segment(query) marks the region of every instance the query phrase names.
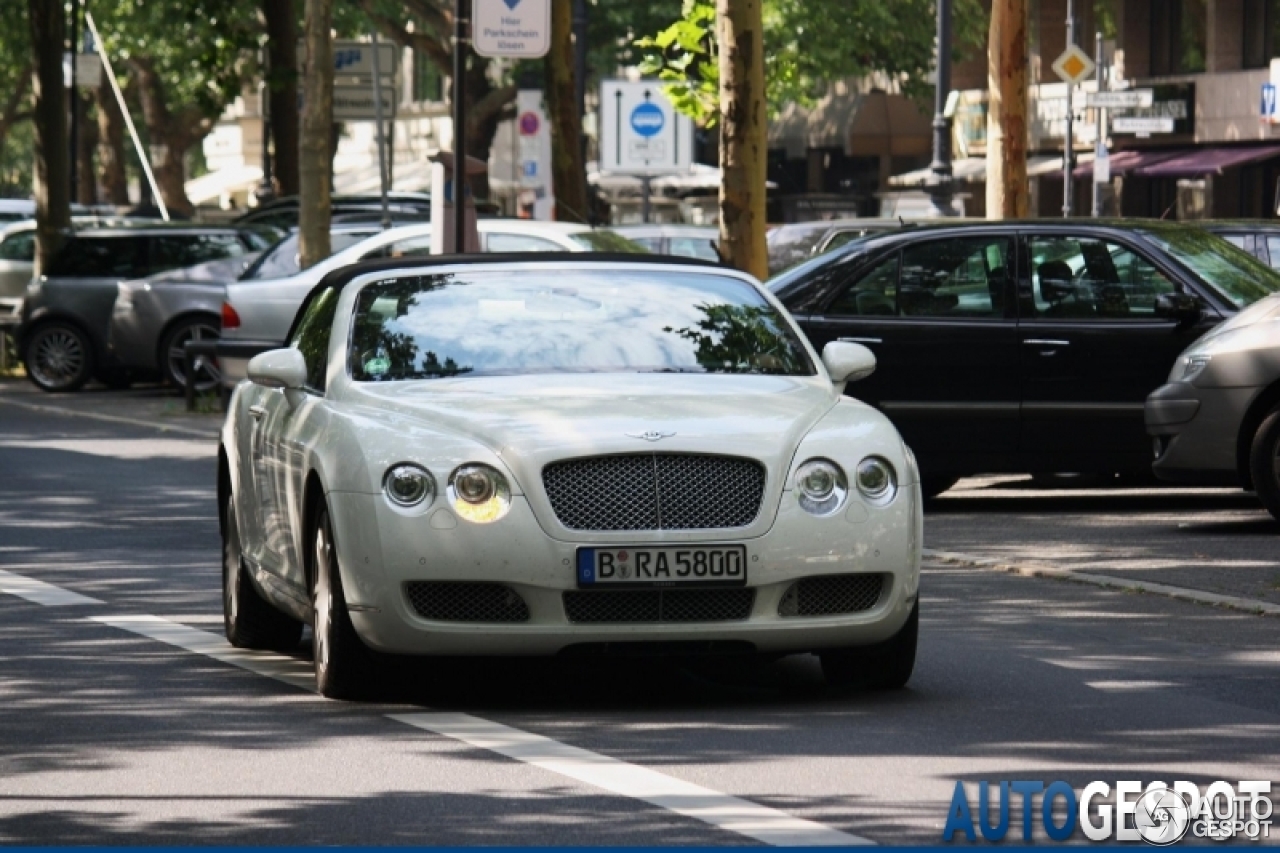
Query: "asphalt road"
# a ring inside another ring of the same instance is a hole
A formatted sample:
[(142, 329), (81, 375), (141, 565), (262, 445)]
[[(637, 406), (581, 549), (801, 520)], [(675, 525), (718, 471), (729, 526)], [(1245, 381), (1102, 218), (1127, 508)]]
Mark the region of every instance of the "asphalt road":
[[(0, 572), (0, 682), (0, 844), (755, 844), (769, 840), (937, 843), (955, 780), (1064, 779), (1078, 789), (1096, 779), (1274, 780), (1280, 775), (1280, 622), (1276, 618), (1069, 583), (966, 568), (930, 566), (923, 580), (920, 659), (909, 689), (891, 695), (829, 690), (812, 658), (796, 657), (771, 665), (469, 661), (403, 667), (393, 701), (378, 706), (327, 702), (306, 691), (306, 657), (234, 656), (221, 637), (213, 445), (204, 438), (5, 405), (0, 399)], [(988, 547), (996, 536), (1023, 543), (1037, 535), (1021, 515), (1051, 526), (1056, 506), (1021, 502), (936, 522), (954, 537), (989, 531), (968, 545)], [(1195, 512), (1224, 519), (1248, 508), (1212, 497), (1197, 502)], [(1087, 541), (1094, 528), (1078, 525), (1077, 541)], [(1084, 497), (1070, 511), (1090, 518)], [(1173, 512), (1156, 497), (1152, 513)]]

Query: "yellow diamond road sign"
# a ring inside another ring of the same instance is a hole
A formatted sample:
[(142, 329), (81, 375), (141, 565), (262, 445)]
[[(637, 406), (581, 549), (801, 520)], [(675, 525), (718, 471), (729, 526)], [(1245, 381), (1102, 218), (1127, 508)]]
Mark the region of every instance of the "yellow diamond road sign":
[(1095, 64), (1086, 53), (1077, 46), (1073, 45), (1065, 50), (1051, 66), (1060, 79), (1070, 84), (1077, 84), (1091, 76), (1094, 72)]

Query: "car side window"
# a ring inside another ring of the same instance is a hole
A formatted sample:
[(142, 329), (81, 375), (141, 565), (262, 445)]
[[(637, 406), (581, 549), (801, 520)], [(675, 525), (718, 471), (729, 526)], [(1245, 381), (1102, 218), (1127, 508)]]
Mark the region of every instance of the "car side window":
[(125, 235), (105, 235), (90, 237), (74, 236), (66, 241), (53, 260), (48, 271), (49, 277), (63, 277), (138, 278), (150, 274), (147, 261), (148, 240), (145, 236)]
[(546, 252), (562, 251), (561, 247), (553, 241), (531, 235), (517, 234), (489, 233), (487, 240), (487, 252)]
[(149, 258), (149, 266), (154, 274), (215, 260), (243, 255), (246, 251), (238, 236), (232, 233), (210, 233), (206, 234), (181, 234), (157, 235), (152, 237)]
[(1274, 236), (1269, 236), (1265, 238), (1268, 257), (1263, 257), (1260, 251), (1258, 257), (1274, 269), (1280, 269), (1280, 237)]
[(895, 253), (892, 257), (875, 266), (870, 272), (860, 277), (833, 302), (826, 313), (835, 316), (849, 316), (896, 315), (897, 293), (899, 274), (899, 256)]
[(1032, 288), (1031, 315), (1036, 318), (1055, 319), (1080, 319), (1104, 321), (1127, 320), (1156, 320), (1155, 303), (1158, 296), (1180, 292), (1180, 288), (1149, 261), (1123, 245), (1095, 238), (1047, 237), (1031, 239), (1030, 244)]
[(968, 237), (934, 241), (907, 247), (902, 252), (897, 299), (898, 315), (912, 317), (995, 318), (1004, 316), (1004, 301), (1009, 273), (1013, 260), (1012, 239), (1004, 237)]
[(361, 260), (430, 256), (431, 252), (431, 239), (430, 235), (405, 238), (372, 250), (361, 257)]
[(338, 299), (338, 292), (330, 287), (314, 295), (303, 309), (304, 314), (289, 345), (302, 353), (307, 366), (307, 389), (324, 394), (330, 340)]
[(13, 261), (34, 262), (35, 236), (34, 231), (23, 231), (10, 235), (0, 242), (0, 259)]

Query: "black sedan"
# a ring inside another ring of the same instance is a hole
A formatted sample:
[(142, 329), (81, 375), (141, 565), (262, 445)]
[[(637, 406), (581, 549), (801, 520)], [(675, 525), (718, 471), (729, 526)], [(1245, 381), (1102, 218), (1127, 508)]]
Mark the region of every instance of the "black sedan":
[(807, 262), (770, 281), (769, 287), (795, 315), (817, 349), (834, 339), (864, 343), (876, 353), (877, 373), (856, 386), (855, 395), (890, 414), (918, 458), (928, 492), (941, 493), (961, 476), (989, 472), (1072, 472), (1147, 476), (1152, 455), (1143, 417), (1145, 397), (1165, 380), (1178, 354), (1207, 329), (1254, 301), (1280, 289), (1280, 275), (1229, 243), (1198, 229), (1167, 222), (1120, 223), (1092, 220), (1007, 222), (911, 228), (873, 236)]

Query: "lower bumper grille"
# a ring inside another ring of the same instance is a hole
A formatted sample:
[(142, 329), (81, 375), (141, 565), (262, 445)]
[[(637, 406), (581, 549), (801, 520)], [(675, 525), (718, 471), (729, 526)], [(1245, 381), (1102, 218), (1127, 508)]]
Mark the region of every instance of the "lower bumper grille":
[(847, 574), (804, 578), (792, 584), (784, 593), (779, 603), (778, 611), (779, 617), (811, 617), (846, 614), (866, 611), (875, 608), (888, 585), (884, 574)]
[(581, 591), (564, 592), (563, 599), (567, 619), (574, 623), (641, 623), (742, 621), (749, 618), (755, 598), (755, 590), (751, 588), (734, 589)]
[(415, 612), (422, 618), (437, 621), (502, 623), (517, 623), (529, 621), (530, 615), (527, 605), (517, 592), (502, 584), (469, 582), (410, 582), (405, 585), (406, 595)]

